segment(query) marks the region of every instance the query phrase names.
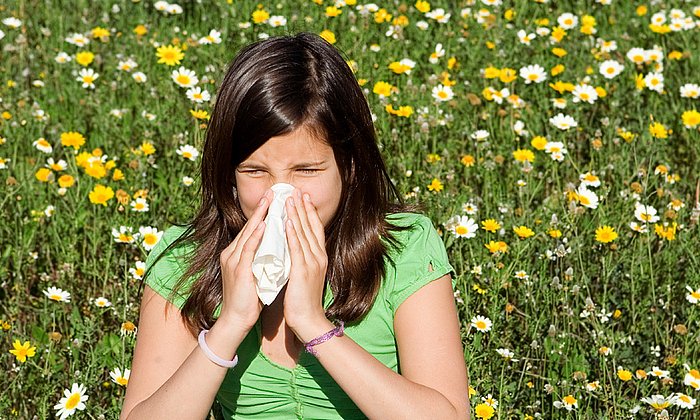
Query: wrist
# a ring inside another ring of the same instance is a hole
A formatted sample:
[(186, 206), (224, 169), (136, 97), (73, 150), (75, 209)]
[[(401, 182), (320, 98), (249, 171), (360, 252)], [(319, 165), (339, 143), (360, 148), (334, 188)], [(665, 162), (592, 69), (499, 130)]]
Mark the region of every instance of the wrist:
[(304, 323), (300, 326), (294, 329), (295, 333), (299, 339), (304, 343), (306, 343), (326, 333), (336, 327), (331, 321), (324, 317), (324, 318), (311, 322)]

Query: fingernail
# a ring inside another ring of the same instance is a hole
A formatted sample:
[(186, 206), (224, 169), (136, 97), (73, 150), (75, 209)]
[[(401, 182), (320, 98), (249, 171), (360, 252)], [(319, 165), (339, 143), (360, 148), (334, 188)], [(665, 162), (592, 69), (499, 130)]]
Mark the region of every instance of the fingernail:
[(287, 227), (293, 229), (294, 229), (294, 227), (292, 221), (288, 219), (286, 222)]
[(262, 230), (264, 228), (265, 224), (266, 223), (262, 222), (257, 226), (257, 230)]
[(295, 205), (294, 199), (293, 197), (289, 197), (287, 200), (287, 202), (288, 202), (290, 206), (294, 207)]
[(304, 200), (309, 202), (311, 201), (310, 196), (309, 194), (304, 194)]
[(266, 199), (264, 196), (259, 202), (258, 207), (263, 206), (265, 204), (266, 200)]

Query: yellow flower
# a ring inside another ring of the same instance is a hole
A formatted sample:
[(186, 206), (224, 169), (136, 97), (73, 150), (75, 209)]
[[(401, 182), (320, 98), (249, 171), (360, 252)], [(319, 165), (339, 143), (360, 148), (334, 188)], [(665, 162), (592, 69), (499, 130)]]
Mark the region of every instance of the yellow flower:
[(550, 72), (551, 72), (552, 76), (556, 76), (560, 74), (565, 71), (565, 66), (561, 64), (557, 64), (552, 68)]
[(551, 36), (557, 43), (562, 41), (561, 40), (567, 35), (566, 31), (562, 28), (558, 26), (552, 29)]
[(544, 150), (547, 144), (547, 140), (545, 137), (541, 136), (537, 136), (532, 139), (530, 144), (536, 149), (542, 151), (540, 150)]
[(148, 33), (148, 29), (142, 24), (138, 24), (133, 31), (137, 36), (142, 36)]
[(501, 74), (501, 70), (497, 68), (493, 67), (488, 67), (483, 70), (483, 74), (484, 78), (488, 79), (499, 78)]
[(412, 67), (407, 65), (396, 61), (389, 64), (388, 68), (397, 74), (402, 74), (412, 69)]
[(683, 59), (683, 53), (680, 51), (674, 50), (668, 54), (668, 58), (674, 60), (680, 60), (682, 57)]
[(388, 22), (392, 19), (392, 15), (388, 13), (386, 9), (382, 8), (381, 7), (374, 15), (374, 19), (376, 23), (380, 24), (384, 22)]
[(325, 39), (328, 43), (333, 44), (337, 43), (336, 42), (336, 38), (334, 33), (329, 30), (324, 30), (319, 34), (321, 38)]
[(58, 183), (61, 188), (68, 188), (74, 185), (75, 180), (73, 176), (65, 174), (58, 178)]
[(518, 227), (514, 227), (513, 230), (521, 239), (530, 238), (528, 237), (534, 236), (534, 231), (523, 225), (522, 225)]
[(380, 81), (376, 83), (375, 84), (373, 88), (373, 93), (374, 93), (378, 95), (388, 97), (393, 89), (393, 86), (386, 82)]
[(669, 241), (675, 240), (675, 238), (677, 227), (677, 223), (673, 222), (671, 226), (664, 227), (663, 225), (657, 224), (654, 225), (655, 233), (660, 237)]
[(96, 179), (102, 178), (106, 175), (107, 169), (103, 163), (98, 159), (90, 159), (84, 167), (84, 170), (86, 174)]
[(13, 349), (9, 350), (10, 353), (13, 354), (20, 363), (24, 363), (28, 357), (32, 357), (35, 356), (36, 346), (30, 346), (30, 341), (25, 341), (22, 345), (17, 338), (13, 343)]
[(508, 251), (508, 246), (505, 242), (501, 241), (490, 241), (489, 243), (484, 245), (489, 251), (490, 253), (494, 254), (498, 252), (504, 253)]
[(98, 26), (91, 30), (92, 37), (95, 39), (99, 39), (103, 42), (107, 42), (109, 38), (110, 34), (109, 30)]
[(635, 85), (637, 90), (642, 90), (646, 87), (646, 83), (644, 79), (644, 75), (642, 74), (637, 74), (635, 78)]
[(669, 130), (667, 130), (665, 126), (662, 124), (658, 122), (653, 122), (653, 123), (649, 125), (649, 130), (652, 137), (657, 138), (664, 139), (668, 138)]
[(77, 132), (65, 132), (60, 135), (61, 143), (64, 147), (72, 147), (77, 150), (85, 143), (85, 139), (83, 135)]
[(334, 6), (328, 6), (325, 11), (326, 16), (331, 17), (335, 17), (339, 16), (342, 12), (342, 10)]
[(552, 229), (548, 231), (548, 234), (553, 238), (558, 238), (562, 236), (562, 232), (560, 230), (556, 229)]
[(556, 56), (561, 58), (562, 57), (566, 55), (567, 55), (567, 51), (565, 49), (557, 47), (556, 47), (552, 49), (552, 53)]
[(89, 194), (89, 199), (91, 203), (96, 204), (101, 204), (106, 207), (107, 205), (107, 201), (114, 197), (114, 191), (110, 187), (106, 187), (102, 185), (98, 184), (93, 189)]
[(142, 153), (147, 156), (153, 154), (156, 150), (152, 143), (145, 141), (140, 145), (139, 149)]
[(527, 149), (518, 149), (513, 152), (513, 157), (514, 157), (516, 161), (523, 162), (527, 161), (529, 162), (533, 162), (535, 158), (534, 154), (531, 150)]
[(83, 51), (76, 54), (76, 62), (81, 65), (85, 67), (92, 63), (94, 59), (94, 54), (88, 51)]
[(179, 65), (181, 61), (184, 57), (184, 54), (180, 48), (180, 47), (173, 45), (169, 45), (167, 46), (162, 46), (157, 48), (156, 54), (159, 59), (157, 63), (162, 63), (170, 66)]
[(54, 178), (53, 172), (49, 169), (47, 168), (41, 168), (35, 173), (35, 177), (41, 182), (52, 182)]
[(518, 77), (516, 72), (515, 69), (507, 68), (502, 68), (500, 72), (499, 79), (504, 83), (509, 83), (516, 79)]
[(627, 381), (631, 380), (632, 376), (632, 372), (629, 371), (624, 369), (619, 369), (617, 372), (618, 377), (623, 381)]
[(435, 177), (427, 187), (429, 191), (438, 192), (443, 191), (444, 187), (440, 180), (436, 178)]
[(201, 120), (208, 120), (210, 117), (207, 111), (205, 110), (190, 110), (191, 115), (196, 119)]
[(648, 9), (646, 5), (641, 5), (636, 8), (636, 14), (639, 16), (645, 16), (648, 11)]
[(123, 179), (124, 179), (124, 175), (122, 171), (119, 169), (115, 169), (113, 172), (112, 176), (112, 180), (115, 181), (119, 181)]
[(657, 33), (661, 34), (665, 34), (671, 32), (671, 30), (670, 26), (665, 24), (661, 25), (650, 24), (649, 27), (651, 31)]
[(695, 110), (685, 111), (682, 115), (682, 119), (683, 123), (686, 128), (695, 128), (700, 122), (700, 114)]
[(595, 236), (596, 241), (603, 243), (608, 243), (613, 241), (619, 236), (614, 230), (614, 228), (610, 226), (604, 225), (596, 229)]
[(427, 1), (418, 0), (415, 4), (415, 8), (422, 13), (426, 13), (430, 11), (430, 3)]
[(573, 91), (576, 88), (573, 84), (560, 81), (558, 81), (554, 83), (550, 83), (549, 86), (550, 87), (559, 93), (562, 94)]
[(488, 419), (492, 418), (495, 412), (494, 408), (491, 406), (485, 403), (479, 403), (475, 408), (475, 414), (477, 418), (482, 419)]
[(468, 155), (463, 155), (460, 160), (460, 161), (464, 166), (469, 167), (473, 166), (475, 164), (475, 160), (474, 156), (467, 154)]
[(262, 9), (257, 9), (259, 10), (255, 10), (252, 14), (252, 18), (254, 24), (260, 24), (266, 22), (270, 17), (270, 15), (266, 10)]
[(495, 232), (501, 228), (501, 225), (494, 219), (487, 219), (481, 222), (481, 223), (483, 230), (485, 230), (489, 232)]

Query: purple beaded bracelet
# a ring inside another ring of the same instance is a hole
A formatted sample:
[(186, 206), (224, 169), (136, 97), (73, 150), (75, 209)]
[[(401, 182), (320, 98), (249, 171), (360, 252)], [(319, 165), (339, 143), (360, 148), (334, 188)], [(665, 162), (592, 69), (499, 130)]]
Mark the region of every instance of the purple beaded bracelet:
[(317, 354), (316, 350), (313, 349), (313, 346), (320, 344), (331, 339), (336, 336), (344, 336), (344, 323), (341, 319), (337, 327), (318, 337), (304, 344), (306, 351), (316, 356)]

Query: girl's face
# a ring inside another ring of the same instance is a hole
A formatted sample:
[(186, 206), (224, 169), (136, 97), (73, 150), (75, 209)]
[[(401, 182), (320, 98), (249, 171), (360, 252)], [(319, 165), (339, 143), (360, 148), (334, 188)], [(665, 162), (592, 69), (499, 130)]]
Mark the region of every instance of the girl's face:
[(262, 197), (271, 186), (277, 183), (287, 183), (292, 185), (303, 193), (308, 193), (325, 227), (334, 215), (339, 205), (342, 188), (342, 180), (331, 146), (317, 139), (303, 127), (300, 128), (288, 134), (271, 138), (261, 146), (236, 168), (235, 176), (240, 205), (246, 218), (250, 218)]

